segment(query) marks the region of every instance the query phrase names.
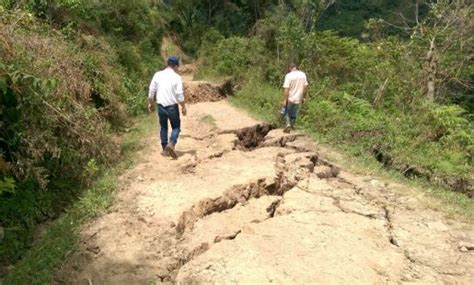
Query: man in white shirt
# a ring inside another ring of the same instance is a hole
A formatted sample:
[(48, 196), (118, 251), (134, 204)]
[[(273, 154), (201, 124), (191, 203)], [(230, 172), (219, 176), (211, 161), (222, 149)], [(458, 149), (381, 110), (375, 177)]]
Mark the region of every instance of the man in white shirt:
[(286, 126), (284, 130), (285, 133), (289, 133), (292, 128), (293, 130), (300, 108), (300, 107), (303, 102), (307, 91), (308, 83), (305, 73), (301, 71), (297, 68), (296, 64), (292, 63), (288, 67), (288, 72), (285, 77), (283, 86), (284, 90), (284, 98), (282, 103), (282, 107), (285, 108), (285, 116)]
[[(186, 110), (182, 79), (177, 73), (179, 65), (179, 59), (172, 55), (167, 61), (167, 67), (155, 74), (150, 84), (148, 98), (149, 102), (148, 109), (151, 113), (157, 105), (159, 123), (161, 128), (160, 133), (161, 139), (161, 143), (163, 150), (163, 154), (168, 154), (176, 160), (177, 156), (175, 149), (179, 135), (181, 122), (180, 123), (179, 104), (181, 107), (181, 111), (184, 116), (186, 115)], [(168, 143), (168, 121), (170, 121), (172, 131), (169, 139), (170, 143)]]

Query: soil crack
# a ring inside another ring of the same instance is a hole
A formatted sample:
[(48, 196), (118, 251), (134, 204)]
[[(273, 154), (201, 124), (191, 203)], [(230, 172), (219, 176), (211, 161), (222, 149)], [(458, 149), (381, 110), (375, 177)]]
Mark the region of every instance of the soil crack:
[(390, 211), (386, 205), (385, 204), (382, 208), (384, 211), (384, 217), (386, 221), (386, 227), (388, 232), (389, 238), (389, 242), (393, 245), (397, 247), (399, 247), (400, 246), (398, 241), (395, 239), (393, 231), (394, 231), (393, 220), (391, 211)]
[[(200, 201), (195, 204), (189, 209), (183, 212), (180, 217), (176, 229), (177, 237), (180, 237), (187, 229), (191, 229), (196, 221), (206, 216), (233, 208), (238, 204), (242, 204), (253, 198), (258, 198), (265, 195), (270, 195), (283, 196), (283, 194), (295, 186), (300, 178), (294, 175), (289, 175), (289, 168), (285, 159), (285, 155), (280, 152), (277, 156), (275, 163), (276, 174), (272, 180), (268, 178), (261, 178), (254, 182), (243, 185), (237, 185), (226, 191), (220, 196), (216, 198), (208, 198)], [(278, 203), (267, 209), (271, 216), (273, 216)]]
[(265, 124), (258, 124), (254, 126), (234, 131), (231, 133), (235, 133), (238, 139), (235, 142), (235, 148), (239, 148), (243, 150), (247, 150), (250, 151), (260, 146), (263, 142), (266, 136), (274, 127), (270, 124), (263, 123)]
[(252, 198), (257, 198), (263, 195), (271, 195), (275, 188), (273, 183), (267, 183), (265, 179), (259, 179), (258, 181), (250, 183), (246, 185), (241, 185), (235, 186), (230, 189), (225, 191), (223, 195), (213, 199), (210, 198), (202, 200), (183, 213), (179, 219), (176, 229), (177, 236), (179, 237), (188, 229), (192, 228), (195, 222), (199, 219), (209, 215), (227, 210), (232, 208), (239, 203), (242, 203)]
[(275, 214), (276, 211), (280, 205), (282, 201), (282, 199), (280, 199), (275, 201), (266, 209), (266, 210), (269, 215), (268, 218), (273, 218)]

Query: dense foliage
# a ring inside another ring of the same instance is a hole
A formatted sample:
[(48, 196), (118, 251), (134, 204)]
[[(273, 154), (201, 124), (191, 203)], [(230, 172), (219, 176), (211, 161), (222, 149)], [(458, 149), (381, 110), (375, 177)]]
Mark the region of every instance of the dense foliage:
[(395, 26), (402, 27), (407, 23), (415, 21), (417, 2), (418, 4), (418, 12), (419, 16), (425, 16), (428, 9), (428, 5), (424, 5), (423, 1), (403, 0), (384, 1), (376, 0), (355, 1), (351, 0), (340, 0), (333, 3), (321, 16), (318, 22), (318, 29), (323, 30), (333, 30), (344, 36), (359, 37), (363, 38), (368, 36), (366, 28), (369, 23), (373, 24), (375, 20), (391, 24), (385, 26), (383, 30), (385, 34), (395, 34), (399, 36), (406, 36)]
[(150, 75), (163, 64), (160, 54), (160, 47), (163, 28), (157, 8), (149, 1), (78, 1), (71, 0), (43, 1), (26, 1), (4, 1), (0, 8), (0, 94), (0, 225), (2, 232), (0, 243), (0, 264), (7, 264), (20, 258), (33, 241), (35, 225), (50, 218), (55, 217), (89, 185), (102, 167), (107, 167), (118, 159), (120, 152), (113, 133), (126, 127), (130, 116), (145, 112), (144, 96)]

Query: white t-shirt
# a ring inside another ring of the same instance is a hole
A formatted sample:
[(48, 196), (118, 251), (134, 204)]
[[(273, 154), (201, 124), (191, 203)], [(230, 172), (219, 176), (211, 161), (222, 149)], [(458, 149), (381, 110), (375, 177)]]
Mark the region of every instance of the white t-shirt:
[(184, 101), (184, 95), (182, 79), (173, 69), (169, 67), (165, 69), (156, 73), (155, 74), (150, 84), (148, 97), (152, 99), (156, 96), (156, 102), (161, 105), (165, 107), (177, 104)]
[(305, 87), (308, 86), (307, 78), (304, 72), (298, 70), (294, 70), (286, 74), (284, 81), (283, 88), (289, 88), (289, 93), (288, 102), (295, 104), (301, 104), (302, 102)]

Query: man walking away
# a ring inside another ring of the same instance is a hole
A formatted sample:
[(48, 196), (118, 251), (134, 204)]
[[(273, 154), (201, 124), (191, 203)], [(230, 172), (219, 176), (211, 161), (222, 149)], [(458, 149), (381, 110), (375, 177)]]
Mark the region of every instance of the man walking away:
[[(149, 88), (148, 100), (149, 102), (148, 109), (151, 113), (157, 104), (159, 123), (161, 128), (160, 133), (162, 146), (164, 155), (169, 154), (172, 158), (176, 159), (177, 155), (175, 151), (175, 147), (179, 136), (181, 124), (179, 110), (179, 105), (181, 105), (181, 112), (184, 117), (186, 114), (186, 109), (185, 102), (182, 79), (177, 73), (179, 65), (179, 58), (172, 56), (167, 59), (167, 66), (165, 69), (155, 73)], [(168, 121), (170, 122), (172, 130), (168, 143)]]
[(300, 108), (301, 104), (304, 103), (304, 98), (307, 92), (308, 82), (306, 76), (304, 72), (298, 70), (296, 64), (292, 63), (288, 65), (288, 72), (285, 77), (283, 86), (284, 90), (284, 98), (282, 103), (282, 107), (286, 109), (285, 116), (286, 126), (284, 130), (285, 133), (289, 133), (292, 128), (293, 130)]

